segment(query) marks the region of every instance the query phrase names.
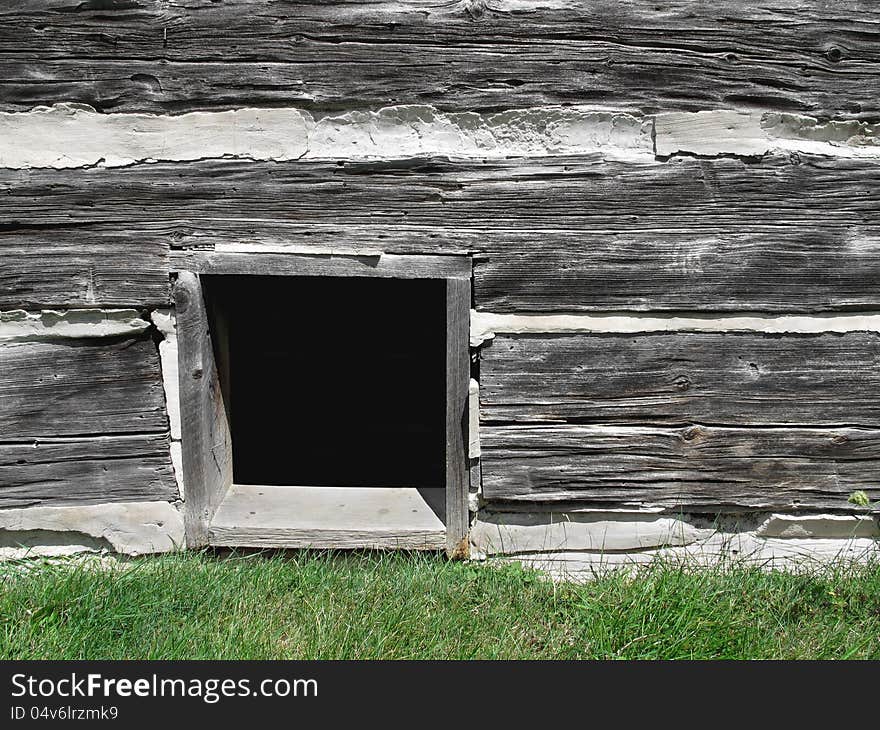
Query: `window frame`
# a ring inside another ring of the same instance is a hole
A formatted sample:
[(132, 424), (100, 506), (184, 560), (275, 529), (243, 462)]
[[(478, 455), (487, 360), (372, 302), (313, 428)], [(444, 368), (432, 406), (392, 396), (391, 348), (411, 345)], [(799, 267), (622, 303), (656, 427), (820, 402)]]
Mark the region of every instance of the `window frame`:
[(411, 279), (443, 279), (446, 283), (446, 353), (445, 502), (446, 551), (452, 557), (468, 556), (468, 500), (469, 482), (468, 459), (468, 406), (470, 375), (469, 329), (472, 277), (472, 259), (464, 255), (368, 254), (185, 250), (171, 253), (171, 274), (177, 276), (173, 289), (177, 323), (179, 390), (182, 431), (181, 441), (185, 507), (184, 512), (187, 544), (190, 548), (210, 545), (210, 521), (232, 484), (232, 444), (227, 412), (219, 379), (211, 326), (200, 276), (230, 275), (356, 277)]

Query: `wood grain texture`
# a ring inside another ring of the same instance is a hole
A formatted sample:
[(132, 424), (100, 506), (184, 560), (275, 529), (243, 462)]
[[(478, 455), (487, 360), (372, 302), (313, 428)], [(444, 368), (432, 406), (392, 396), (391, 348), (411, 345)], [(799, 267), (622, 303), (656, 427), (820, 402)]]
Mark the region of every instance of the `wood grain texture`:
[(240, 546), (255, 547), (371, 549), (388, 548), (438, 550), (446, 548), (446, 530), (440, 517), (429, 504), (439, 497), (441, 513), (443, 497), (440, 489), (419, 490), (412, 488), (267, 486), (234, 484), (212, 518), (209, 531), (211, 545), (228, 547)]
[(295, 103), (326, 108), (377, 106), (398, 103), (433, 103), (447, 109), (495, 108), (571, 102), (644, 110), (759, 107), (815, 113), (877, 116), (880, 96), (880, 9), (861, 0), (843, 0), (832, 5), (798, 0), (768, 0), (759, 8), (733, 0), (704, 3), (676, 0), (649, 4), (635, 0), (579, 1), (541, 5), (501, 0), (330, 3), (196, 0), (182, 4), (159, 0), (113, 1), (42, 0), (6, 3), (0, 15), (0, 107), (16, 110), (61, 101), (85, 102), (105, 111), (132, 110), (165, 111)]
[(0, 508), (143, 501), (172, 500), (179, 496), (170, 459), (168, 434), (145, 435), (105, 437), (77, 439), (43, 439), (22, 443), (0, 443)]
[(209, 541), (212, 546), (223, 547), (279, 548), (294, 549), (362, 549), (373, 550), (392, 549), (438, 551), (446, 548), (446, 531), (441, 529), (433, 531), (417, 530), (398, 531), (375, 528), (358, 531), (342, 530), (310, 530), (293, 527), (268, 529), (237, 526), (211, 525)]
[(468, 558), (468, 493), (469, 489), (468, 458), (468, 426), (469, 418), (468, 399), (470, 378), (469, 317), (471, 298), (471, 284), (470, 279), (447, 279), (446, 286), (446, 513), (446, 548), (450, 557)]
[(0, 270), (0, 309), (18, 308), (119, 306), (136, 305), (148, 307), (167, 306), (170, 301), (170, 287), (168, 275), (168, 241), (159, 235), (125, 231), (110, 230), (97, 226), (82, 234), (76, 228), (52, 227), (41, 228), (37, 226), (0, 233), (0, 254), (4, 258)]
[(168, 424), (157, 349), (148, 334), (132, 338), (70, 339), (49, 342), (31, 341), (0, 344), (0, 433), (4, 442), (47, 437), (167, 432)]
[(767, 335), (751, 333), (697, 333), (679, 332), (630, 335), (554, 335), (498, 336), (481, 351), (481, 414), (484, 422), (565, 422), (618, 424), (702, 424), (750, 426), (784, 424), (843, 424), (880, 427), (880, 334), (863, 332), (810, 335)]
[(880, 431), (864, 429), (760, 428), (687, 427), (683, 428), (611, 427), (566, 425), (536, 426), (484, 426), (482, 430), (482, 475), (484, 495), (489, 501), (577, 503), (578, 507), (638, 506), (653, 505), (682, 509), (688, 512), (763, 509), (783, 510), (814, 509), (847, 510), (847, 497), (853, 490), (864, 489), (877, 499), (880, 470)]
[(815, 312), (878, 307), (880, 270), (880, 167), (872, 161), (782, 156), (761, 161), (675, 159), (666, 163), (631, 165), (587, 157), (458, 164), (436, 160), (351, 164), (212, 161), (76, 171), (0, 171), (0, 182), (6, 230), (3, 240), (13, 244), (38, 220), (42, 226), (73, 226), (83, 246), (91, 245), (96, 228), (115, 225), (120, 234), (161, 236), (169, 245), (183, 247), (249, 243), (347, 252), (372, 248), (394, 253), (475, 253), (475, 306), (490, 312), (541, 312), (622, 310)]
[(185, 271), (179, 273), (173, 292), (176, 310), (183, 467), (186, 488), (185, 519), (186, 540), (189, 548), (208, 545), (208, 524), (232, 483), (232, 453), (231, 434), (219, 381), (205, 299), (198, 275)]
[(290, 253), (187, 251), (177, 251), (171, 257), (172, 270), (185, 270), (201, 274), (356, 277), (409, 279), (470, 278), (472, 265), (469, 256), (435, 256), (415, 255), (401, 256), (393, 254), (357, 255)]

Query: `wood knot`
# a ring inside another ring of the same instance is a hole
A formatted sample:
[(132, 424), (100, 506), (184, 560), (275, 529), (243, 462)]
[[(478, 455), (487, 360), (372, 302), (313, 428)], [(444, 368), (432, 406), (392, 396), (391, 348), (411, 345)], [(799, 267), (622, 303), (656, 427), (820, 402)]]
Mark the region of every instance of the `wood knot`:
[(477, 20), (483, 17), (487, 9), (485, 0), (466, 0), (463, 9), (466, 15), (473, 20)]
[(843, 53), (841, 49), (836, 47), (832, 47), (827, 50), (825, 54), (826, 58), (833, 63), (839, 63), (843, 58)]
[(702, 436), (703, 435), (703, 431), (698, 425), (694, 425), (684, 430), (682, 434), (682, 438), (686, 441), (692, 441)]
[(198, 367), (193, 369), (192, 373), (192, 377), (195, 379), (201, 379), (203, 375), (203, 369), (200, 367)]
[(680, 391), (687, 391), (690, 387), (691, 384), (688, 378), (684, 375), (679, 375), (674, 379), (673, 383), (676, 389)]
[(849, 442), (849, 438), (845, 435), (841, 434), (838, 434), (832, 437), (831, 442), (836, 445), (841, 445), (845, 444)]

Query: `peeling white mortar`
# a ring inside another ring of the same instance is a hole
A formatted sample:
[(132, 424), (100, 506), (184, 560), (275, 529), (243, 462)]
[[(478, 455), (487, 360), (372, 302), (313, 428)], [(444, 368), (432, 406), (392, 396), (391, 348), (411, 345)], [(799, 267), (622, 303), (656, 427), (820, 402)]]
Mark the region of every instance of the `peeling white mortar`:
[(712, 111), (663, 113), (651, 118), (590, 106), (544, 106), (491, 113), (443, 112), (429, 105), (396, 105), (374, 111), (360, 110), (321, 116), (294, 108), (247, 108), (218, 112), (193, 112), (180, 115), (102, 114), (85, 105), (64, 103), (23, 112), (0, 112), (0, 168), (70, 168), (100, 165), (110, 167), (157, 161), (183, 161), (227, 157), (269, 161), (304, 159), (359, 160), (441, 156), (459, 160), (529, 156), (599, 154), (608, 159), (648, 163), (657, 155), (690, 154), (704, 156), (733, 155), (755, 156), (782, 151), (845, 157), (880, 157), (880, 126), (856, 121), (819, 122), (813, 117), (773, 112)]
[(149, 328), (150, 323), (140, 318), (137, 311), (129, 309), (97, 310), (79, 310), (27, 312), (23, 310), (12, 310), (0, 312), (0, 341), (41, 339), (70, 338), (95, 338), (130, 335), (142, 332)]
[(653, 514), (647, 511), (606, 510), (495, 512), (487, 510), (480, 513), (471, 531), (471, 555), (477, 558), (492, 557), (517, 560), (562, 579), (584, 580), (616, 568), (632, 568), (649, 564), (659, 558), (695, 567), (704, 567), (733, 561), (789, 570), (811, 569), (834, 562), (863, 562), (880, 556), (880, 526), (875, 515), (771, 514), (758, 524), (757, 529), (728, 530), (696, 524), (685, 515), (676, 516)]
[(36, 555), (60, 555), (100, 549), (99, 544), (117, 552), (132, 555), (172, 551), (184, 547), (183, 517), (175, 506), (167, 502), (135, 502), (59, 507), (36, 507), (0, 510), (0, 559)]
[(84, 105), (60, 104), (24, 112), (0, 112), (0, 168), (69, 168), (99, 165), (111, 167), (154, 161), (177, 161), (229, 157), (258, 160), (329, 159), (359, 160), (437, 156), (465, 159), (517, 156), (566, 155), (602, 152), (608, 158), (650, 162), (653, 158), (652, 122), (629, 114), (595, 110), (587, 107), (541, 107), (486, 114), (468, 113), (443, 113), (428, 105), (404, 105), (318, 117), (294, 108), (262, 109), (247, 108), (221, 112), (194, 112), (176, 116), (141, 114), (102, 114)]
[(729, 155), (759, 156), (773, 152), (794, 152), (830, 156), (855, 157), (880, 157), (880, 126), (856, 121), (832, 121), (824, 124), (812, 117), (774, 112), (747, 112), (719, 110), (711, 111), (661, 113), (654, 118), (657, 156), (668, 156), (682, 153), (705, 156)]
[(185, 487), (183, 479), (181, 441), (181, 418), (179, 389), (178, 346), (175, 313), (169, 309), (160, 309), (152, 312), (150, 316), (158, 331), (162, 334), (163, 338), (159, 345), (160, 363), (167, 410), (170, 424), (171, 447), (171, 459), (181, 499), (185, 499)]
[(713, 317), (690, 316), (606, 315), (575, 314), (569, 315), (524, 315), (491, 313), (471, 310), (470, 343), (473, 348), (494, 337), (496, 333), (514, 334), (567, 333), (591, 332), (602, 333), (636, 333), (678, 331), (704, 331), (708, 332), (749, 331), (778, 334), (791, 333), (839, 333), (861, 331), (880, 332), (880, 314), (829, 315), (797, 316), (790, 315), (780, 316), (740, 315)]
[(39, 107), (28, 112), (0, 113), (0, 166), (8, 168), (69, 168), (98, 165), (113, 167), (148, 161), (181, 161), (229, 156), (266, 160), (284, 160), (300, 158), (305, 152), (311, 118), (294, 109), (244, 109), (220, 112), (196, 112), (177, 116), (140, 114), (101, 114), (84, 105), (59, 104), (52, 107)]
[(756, 537), (796, 539), (861, 538), (880, 538), (880, 526), (875, 518), (867, 515), (789, 515), (773, 514), (755, 532)]
[(588, 581), (611, 571), (621, 569), (630, 570), (649, 565), (659, 559), (688, 568), (704, 568), (729, 565), (751, 565), (767, 570), (784, 570), (794, 572), (808, 572), (832, 565), (838, 567), (854, 564), (861, 564), (880, 558), (880, 541), (872, 539), (765, 539), (750, 533), (730, 534), (718, 533), (709, 538), (687, 545), (618, 553), (611, 552), (599, 553), (571, 551), (561, 551), (553, 553), (525, 553), (510, 557), (495, 558), (504, 561), (514, 560), (530, 567), (545, 571), (555, 579), (576, 582)]
[(468, 425), (469, 441), (469, 459), (475, 459), (481, 457), (481, 449), (479, 431), (479, 382), (472, 378), (469, 382), (469, 398), (468, 402), (469, 410), (469, 421)]
[(629, 114), (595, 110), (587, 107), (540, 107), (483, 114), (469, 112), (444, 113), (425, 105), (401, 105), (377, 111), (355, 111), (319, 119), (309, 141), (308, 158), (347, 159), (435, 156), (455, 158), (472, 158), (582, 154), (600, 152), (607, 158), (649, 162), (653, 159), (652, 122)]
[(711, 537), (713, 530), (697, 528), (683, 520), (654, 514), (638, 513), (633, 514), (593, 512), (521, 513), (494, 513), (482, 511), (471, 530), (471, 543), (478, 553), (486, 555), (530, 552), (585, 551), (599, 552), (608, 551), (629, 551), (673, 545), (685, 545)]

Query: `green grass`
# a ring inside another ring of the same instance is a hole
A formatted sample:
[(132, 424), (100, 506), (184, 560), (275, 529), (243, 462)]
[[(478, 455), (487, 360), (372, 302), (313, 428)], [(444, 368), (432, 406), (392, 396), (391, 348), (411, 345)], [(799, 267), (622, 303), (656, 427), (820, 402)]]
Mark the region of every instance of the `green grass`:
[(150, 659), (555, 658), (880, 658), (880, 565), (803, 575), (769, 573), (733, 565), (710, 571), (695, 571), (660, 563), (635, 575), (615, 573), (585, 585), (555, 584), (517, 566), (491, 566), (451, 562), (439, 557), (401, 554), (348, 554), (294, 553), (283, 556), (256, 555), (223, 557), (201, 554), (145, 558), (116, 569), (100, 569), (81, 563), (25, 563), (0, 566), (0, 658)]

